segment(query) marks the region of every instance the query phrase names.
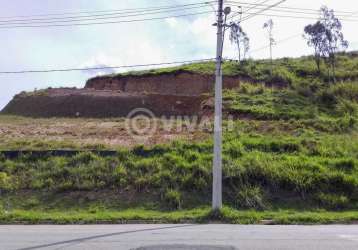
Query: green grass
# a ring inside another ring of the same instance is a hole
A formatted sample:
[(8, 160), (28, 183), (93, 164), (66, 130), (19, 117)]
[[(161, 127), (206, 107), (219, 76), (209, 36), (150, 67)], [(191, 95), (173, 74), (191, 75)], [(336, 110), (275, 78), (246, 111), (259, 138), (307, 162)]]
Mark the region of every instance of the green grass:
[[(39, 158), (25, 155), (15, 159), (8, 159), (0, 156), (0, 209), (2, 213), (0, 221), (9, 223), (19, 221), (30, 223), (48, 222), (65, 223), (124, 222), (131, 220), (141, 220), (159, 222), (181, 222), (185, 221), (202, 222), (217, 220), (230, 223), (259, 223), (263, 220), (269, 220), (273, 223), (343, 223), (357, 220), (358, 199), (358, 138), (355, 107), (356, 103), (355, 83), (348, 83), (347, 89), (344, 83), (325, 88), (310, 95), (302, 95), (293, 89), (274, 90), (260, 85), (243, 84), (239, 89), (226, 91), (224, 95), (226, 115), (239, 113), (243, 119), (236, 120), (232, 131), (225, 131), (224, 136), (223, 187), (225, 208), (215, 218), (210, 212), (211, 188), (212, 144), (210, 140), (192, 142), (176, 141), (170, 144), (119, 149), (117, 156), (105, 157), (86, 152), (70, 157), (43, 156)], [(40, 140), (38, 145), (22, 142), (24, 148), (54, 148), (67, 146), (60, 144), (48, 144)], [(17, 118), (14, 123), (27, 122)]]
[[(258, 82), (277, 83), (292, 85), (301, 85), (303, 84), (310, 87), (314, 87), (321, 84), (320, 82), (330, 82), (327, 65), (322, 64), (322, 70), (321, 74), (318, 74), (313, 58), (310, 55), (309, 57), (293, 58), (284, 58), (274, 60), (274, 70), (272, 76), (270, 73), (270, 60), (248, 60), (240, 64), (235, 61), (226, 61), (223, 65), (223, 74), (229, 76), (239, 76), (251, 79)], [(100, 76), (97, 78), (106, 77), (129, 76), (145, 76), (167, 74), (171, 74), (183, 71), (202, 74), (213, 74), (215, 71), (215, 62), (205, 62), (203, 63), (197, 63), (189, 64), (173, 67), (139, 71), (134, 71), (125, 73)], [(351, 52), (349, 53), (341, 53), (337, 55), (337, 68), (336, 77), (338, 81), (346, 81), (358, 79), (358, 59), (356, 52)]]
[(321, 210), (313, 211), (304, 211), (300, 212), (292, 210), (262, 211), (246, 210), (236, 210), (225, 206), (219, 213), (214, 214), (209, 207), (205, 207), (195, 209), (165, 212), (153, 210), (135, 209), (131, 209), (120, 211), (116, 210), (90, 211), (86, 210), (66, 211), (15, 210), (5, 214), (0, 214), (0, 223), (5, 224), (12, 224), (16, 223), (27, 224), (41, 224), (45, 223), (58, 224), (73, 224), (124, 223), (131, 223), (135, 222), (140, 223), (207, 223), (213, 221), (220, 221), (225, 223), (240, 224), (329, 224), (356, 223), (358, 220), (358, 211), (334, 212), (329, 212)]
[[(66, 223), (127, 222), (133, 220), (142, 220), (150, 222), (206, 222), (214, 220), (230, 223), (260, 223), (264, 220), (280, 224), (305, 223), (339, 223), (356, 222), (358, 218), (358, 98), (357, 75), (358, 57), (353, 54), (339, 54), (338, 59), (337, 77), (340, 82), (336, 84), (328, 84), (327, 70), (324, 65), (321, 75), (316, 72), (312, 58), (280, 59), (275, 61), (275, 70), (271, 77), (267, 61), (248, 61), (239, 66), (236, 62), (225, 62), (223, 70), (226, 75), (236, 75), (255, 80), (256, 84), (242, 83), (239, 89), (225, 90), (224, 95), (224, 106), (225, 116), (239, 118), (234, 121), (233, 130), (224, 132), (223, 159), (223, 198), (225, 206), (218, 214), (213, 214), (210, 209), (211, 193), (212, 141), (206, 137), (200, 141), (176, 141), (172, 143), (147, 147), (138, 145), (133, 148), (119, 148), (116, 156), (104, 157), (87, 152), (70, 157), (58, 157), (50, 156), (36, 157), (25, 155), (15, 159), (7, 159), (0, 155), (0, 223), (12, 223), (18, 221), (29, 223), (51, 222), (61, 224)], [(40, 140), (29, 141), (24, 140), (2, 142), (0, 149), (56, 149), (71, 148), (83, 150), (90, 149), (72, 142), (56, 142)], [(171, 73), (183, 70), (199, 73), (213, 73), (214, 63), (200, 63), (172, 68), (130, 73), (127, 75), (143, 75)], [(17, 117), (1, 117), (3, 124), (19, 124), (30, 121)], [(106, 145), (99, 144), (97, 149), (106, 149)], [(274, 88), (268, 87), (270, 83), (277, 84)], [(282, 84), (289, 87), (279, 88)]]
[(73, 150), (77, 151), (90, 150), (88, 151), (95, 150), (113, 150), (113, 147), (108, 146), (103, 143), (91, 143), (85, 144), (78, 143), (74, 140), (52, 140), (36, 139), (32, 138), (30, 139), (9, 139), (3, 140), (0, 144), (0, 151), (15, 151), (19, 150), (24, 151), (36, 151), (59, 150)]
[[(43, 207), (45, 203), (49, 210), (63, 203), (68, 204), (64, 209), (78, 202), (78, 196), (67, 202), (62, 197), (71, 197), (74, 192), (81, 193), (85, 197), (86, 192), (98, 191), (91, 201), (107, 205), (110, 201), (99, 198), (105, 193), (116, 194), (121, 203), (112, 205), (117, 208), (129, 207), (140, 204), (149, 208), (166, 210), (189, 209), (210, 204), (212, 146), (211, 142), (194, 143), (176, 142), (170, 145), (160, 145), (149, 148), (140, 146), (130, 149), (124, 149), (118, 152), (117, 156), (103, 157), (90, 153), (82, 153), (72, 157), (47, 157), (35, 158), (30, 155), (11, 160), (3, 158), (0, 162), (0, 190), (11, 198), (1, 198), (2, 204), (9, 204), (15, 208)], [(229, 206), (237, 208), (251, 208), (260, 210), (281, 209), (309, 209), (346, 210), (358, 208), (358, 141), (353, 135), (314, 135), (304, 134), (293, 137), (288, 134), (277, 136), (269, 135), (238, 135), (234, 133), (225, 135), (223, 180), (224, 186), (224, 202)], [(14, 202), (21, 192), (29, 192), (21, 198), (24, 204)], [(141, 194), (145, 194), (149, 200), (141, 200)], [(37, 192), (46, 195), (36, 196)], [(85, 201), (83, 206), (87, 206)]]

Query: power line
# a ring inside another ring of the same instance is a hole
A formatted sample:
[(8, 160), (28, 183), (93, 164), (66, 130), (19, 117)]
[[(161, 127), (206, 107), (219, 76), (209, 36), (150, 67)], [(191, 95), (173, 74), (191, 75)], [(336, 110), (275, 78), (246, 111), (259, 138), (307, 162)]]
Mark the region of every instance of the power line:
[[(279, 44), (293, 39), (297, 37), (301, 36), (301, 34), (297, 34), (292, 36), (276, 41), (276, 44)], [(250, 51), (249, 53), (254, 53), (260, 51), (269, 47), (269, 45), (264, 46)]]
[[(0, 25), (8, 25), (15, 24), (13, 25), (28, 24), (45, 23), (70, 22), (89, 21), (93, 20), (108, 19), (137, 16), (154, 14), (180, 11), (196, 9), (201, 8), (208, 6), (207, 4), (199, 4), (201, 5), (189, 6), (182, 6), (180, 7), (176, 6), (168, 8), (162, 8), (142, 11), (120, 12), (101, 14), (81, 16), (62, 17), (56, 18), (43, 18), (27, 19), (5, 20), (0, 20)], [(130, 14), (128, 15), (122, 15), (124, 14)]]
[(0, 71), (0, 74), (17, 74), (38, 73), (42, 73), (63, 72), (78, 71), (99, 70), (113, 69), (130, 68), (142, 67), (153, 66), (169, 65), (178, 64), (186, 64), (204, 62), (209, 62), (214, 60), (217, 58), (211, 58), (207, 59), (200, 59), (194, 60), (180, 61), (168, 62), (160, 63), (144, 64), (130, 65), (112, 66), (96, 67), (76, 68), (58, 69), (36, 70), (31, 70), (9, 71)]
[[(261, 2), (259, 1), (261, 0), (256, 1), (256, 2), (252, 4), (252, 6), (247, 9), (246, 12), (247, 12), (259, 6), (264, 4), (265, 3), (271, 1), (269, 0), (265, 0)], [(240, 12), (235, 14), (229, 18), (231, 20), (237, 16), (243, 14)]]
[[(302, 11), (296, 10), (284, 10), (276, 8), (271, 8), (270, 10), (271, 12), (288, 13), (300, 14), (309, 15), (313, 15), (317, 16), (318, 13), (319, 15), (319, 10), (317, 10), (313, 12)], [(354, 15), (347, 15), (349, 14), (341, 15), (339, 14), (334, 16), (339, 17), (354, 17)], [(262, 7), (253, 7), (251, 9), (257, 10), (261, 10), (264, 8)], [(249, 10), (245, 11), (248, 12)], [(235, 17), (236, 15), (232, 16)]]
[(122, 18), (127, 17), (132, 17), (149, 15), (166, 13), (170, 12), (174, 12), (190, 10), (194, 9), (203, 8), (203, 6), (197, 6), (193, 7), (188, 7), (180, 9), (165, 10), (165, 11), (162, 10), (149, 12), (140, 14), (136, 14), (122, 15), (118, 14), (110, 16), (103, 17), (97, 17), (81, 19), (75, 19), (63, 20), (59, 21), (59, 20), (40, 21), (22, 22), (18, 22), (14, 23), (10, 22), (10, 23), (6, 22), (2, 23), (0, 20), (0, 26), (11, 26), (21, 25), (42, 24), (48, 24), (55, 23), (59, 24), (64, 23), (73, 23), (85, 21), (106, 20)]
[(124, 20), (116, 21), (100, 22), (82, 23), (62, 24), (39, 25), (25, 25), (5, 26), (1, 26), (0, 29), (5, 29), (24, 28), (38, 28), (59, 27), (80, 26), (100, 25), (107, 24), (130, 23), (135, 22), (149, 21), (160, 20), (171, 18), (175, 18), (191, 16), (200, 15), (211, 13), (213, 12), (211, 11), (204, 11), (202, 12), (196, 12), (184, 14), (175, 15), (159, 17), (148, 18), (140, 19)]
[[(307, 17), (301, 16), (285, 15), (273, 14), (265, 13), (267, 14), (255, 13), (251, 13), (254, 15), (260, 16), (275, 17), (290, 18), (294, 19), (311, 20), (323, 20), (322, 18), (312, 17), (305, 16)], [(358, 19), (350, 19), (340, 18), (341, 21), (356, 22), (358, 22)], [(243, 21), (245, 21), (244, 19)]]
[(118, 9), (106, 10), (86, 11), (74, 12), (54, 13), (45, 14), (29, 15), (9, 16), (4, 16), (0, 17), (0, 19), (4, 19), (23, 18), (44, 17), (58, 16), (62, 16), (80, 14), (102, 13), (117, 12), (125, 13), (132, 12), (151, 10), (168, 8), (172, 8), (202, 4), (209, 4), (217, 1), (206, 1), (204, 2), (200, 2), (188, 4), (174, 5), (163, 5), (150, 7), (134, 8)]
[(250, 14), (241, 20), (241, 21), (245, 21), (249, 19), (254, 17), (255, 16), (260, 14), (266, 11), (266, 10), (270, 10), (270, 9), (275, 7), (287, 1), (288, 0), (282, 0), (278, 1), (278, 2), (267, 7), (261, 10), (254, 13)]
[[(281, 9), (296, 10), (311, 11), (315, 11), (315, 12), (319, 11), (319, 9), (303, 8), (287, 6), (288, 5), (282, 5), (274, 7), (277, 9)], [(228, 3), (230, 3), (239, 4), (243, 6), (246, 5), (251, 6), (256, 4), (252, 3), (238, 1), (228, 1)], [(335, 13), (350, 14), (354, 14), (352, 15), (358, 14), (358, 12), (344, 11), (339, 10), (335, 10)], [(267, 7), (270, 5), (265, 4), (261, 4), (262, 7)]]

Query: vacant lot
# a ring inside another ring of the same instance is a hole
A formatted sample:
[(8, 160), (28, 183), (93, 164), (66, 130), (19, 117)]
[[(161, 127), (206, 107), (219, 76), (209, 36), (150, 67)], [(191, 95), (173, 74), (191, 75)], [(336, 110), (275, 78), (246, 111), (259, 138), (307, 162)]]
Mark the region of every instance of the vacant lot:
[[(109, 148), (117, 150), (117, 154), (106, 157), (84, 151), (78, 155), (62, 157), (45, 155), (41, 157), (25, 155), (12, 160), (0, 155), (0, 222), (24, 221), (32, 223), (52, 221), (58, 223), (79, 222), (116, 222), (136, 219), (174, 222), (190, 220), (199, 222), (214, 218), (236, 223), (258, 223), (262, 220), (271, 220), (275, 223), (314, 223), (353, 222), (358, 220), (358, 90), (355, 70), (358, 59), (342, 56), (339, 63), (339, 82), (335, 84), (327, 82), (326, 75), (319, 76), (308, 59), (290, 60), (287, 66), (278, 67), (272, 81), (285, 82), (290, 87), (272, 89), (266, 84), (243, 84), (237, 89), (226, 90), (224, 94), (225, 125), (230, 115), (235, 119), (231, 126), (232, 130), (224, 133), (223, 187), (225, 208), (218, 214), (212, 214), (209, 208), (211, 197), (212, 140), (210, 130), (186, 129), (168, 131), (164, 125), (160, 125), (152, 138), (142, 145), (126, 132), (126, 119), (36, 119), (4, 116), (0, 117), (0, 143), (2, 149), (104, 149)], [(268, 67), (249, 62), (243, 67), (233, 63), (225, 66), (259, 80), (265, 80), (269, 73)], [(210, 100), (207, 104), (208, 115), (213, 111)], [(180, 128), (187, 125), (175, 122)], [(198, 65), (199, 69), (207, 65)]]
[[(159, 125), (154, 135), (147, 138), (149, 140), (138, 141), (130, 135), (126, 128), (126, 120), (123, 118), (104, 119), (60, 118), (40, 119), (21, 117), (0, 115), (0, 150), (26, 150), (69, 149), (117, 149), (123, 147), (131, 147), (141, 142), (146, 145), (152, 145), (166, 143), (176, 140), (196, 140), (207, 136), (207, 132), (193, 131), (179, 124), (173, 124), (173, 129), (166, 129), (160, 119), (155, 121)], [(177, 129), (177, 125), (183, 128)]]

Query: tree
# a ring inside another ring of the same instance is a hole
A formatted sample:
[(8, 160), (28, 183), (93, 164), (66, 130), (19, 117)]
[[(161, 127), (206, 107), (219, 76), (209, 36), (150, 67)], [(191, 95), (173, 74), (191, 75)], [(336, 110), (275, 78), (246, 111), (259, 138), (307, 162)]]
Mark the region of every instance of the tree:
[(243, 30), (239, 22), (238, 23), (234, 23), (234, 22), (230, 24), (231, 31), (230, 34), (230, 39), (231, 43), (233, 43), (237, 45), (237, 47), (239, 55), (239, 61), (242, 62), (246, 57), (248, 50), (249, 52), (250, 46), (250, 40), (246, 33)]
[[(342, 31), (342, 27), (341, 23), (338, 18), (335, 17), (333, 10), (329, 10), (326, 6), (323, 6), (320, 11), (320, 20), (314, 24), (308, 25), (304, 28), (305, 35), (303, 36), (307, 39), (307, 43), (310, 47), (314, 47), (315, 52), (314, 53), (316, 63), (319, 73), (320, 71), (320, 66), (321, 58), (324, 58), (326, 62), (330, 65), (333, 73), (333, 77), (334, 83), (336, 80), (335, 76), (336, 62), (336, 54), (340, 49), (344, 49), (348, 48), (348, 42), (344, 38)], [(330, 76), (330, 70), (329, 73)]]
[(347, 49), (349, 44), (347, 40), (345, 40), (342, 31), (342, 25), (339, 19), (335, 17), (334, 10), (330, 10), (324, 5), (321, 9), (321, 21), (325, 28), (325, 40), (323, 50), (323, 54), (327, 56), (325, 57), (328, 61), (331, 67), (333, 74), (333, 81), (336, 82), (335, 74), (336, 66), (336, 53), (341, 49)]
[(273, 30), (274, 24), (272, 18), (265, 23), (264, 24), (263, 28), (267, 30), (268, 32), (269, 42), (270, 52), (270, 56), (271, 70), (270, 72), (272, 77), (273, 66), (273, 62), (272, 49), (275, 44), (275, 41), (273, 37)]
[(321, 73), (321, 67), (320, 69), (321, 59), (323, 55), (323, 51), (325, 40), (325, 28), (323, 24), (319, 21), (318, 21), (314, 24), (307, 25), (304, 29), (304, 33), (305, 31), (304, 37), (307, 41), (308, 46), (313, 47), (314, 49), (314, 56), (318, 72), (319, 73)]

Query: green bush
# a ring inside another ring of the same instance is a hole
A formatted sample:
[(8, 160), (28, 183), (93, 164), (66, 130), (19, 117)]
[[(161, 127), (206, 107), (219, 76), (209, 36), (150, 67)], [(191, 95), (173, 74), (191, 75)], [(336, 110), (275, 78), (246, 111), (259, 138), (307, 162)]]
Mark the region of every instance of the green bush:
[(234, 203), (236, 208), (253, 209), (261, 210), (266, 208), (266, 206), (264, 200), (263, 193), (260, 187), (251, 187), (243, 186), (236, 194)]
[(4, 172), (0, 172), (0, 192), (3, 191), (7, 191), (11, 190), (12, 186), (12, 181), (10, 176), (8, 176), (8, 174)]
[(355, 160), (351, 159), (339, 159), (334, 162), (334, 167), (337, 169), (344, 171), (351, 172), (355, 170), (356, 168), (356, 164)]
[(336, 106), (336, 110), (338, 114), (342, 116), (345, 115), (358, 116), (358, 107), (357, 103), (344, 99), (340, 99), (337, 104)]
[(316, 94), (319, 103), (321, 103), (326, 106), (330, 107), (334, 107), (337, 103), (337, 97), (334, 92), (330, 89), (325, 88), (318, 91), (317, 96)]
[(269, 76), (267, 81), (271, 83), (282, 83), (286, 84), (291, 85), (296, 79), (295, 75), (285, 68), (281, 67), (275, 67), (272, 73), (272, 76)]
[(339, 83), (330, 87), (331, 92), (336, 96), (353, 101), (358, 102), (358, 82), (341, 82), (343, 83)]
[(349, 199), (349, 198), (343, 195), (332, 194), (322, 193), (318, 193), (320, 194), (316, 195), (316, 198), (319, 204), (323, 207), (331, 209), (343, 209), (349, 207), (350, 200)]
[(182, 200), (182, 196), (180, 192), (176, 190), (169, 189), (168, 191), (167, 189), (164, 195), (163, 199), (165, 203), (168, 207), (168, 208), (173, 209), (180, 209), (181, 207)]
[(258, 85), (250, 83), (241, 83), (239, 89), (236, 91), (239, 93), (253, 95), (259, 95), (264, 93), (266, 89), (265, 88), (263, 84), (258, 84)]

